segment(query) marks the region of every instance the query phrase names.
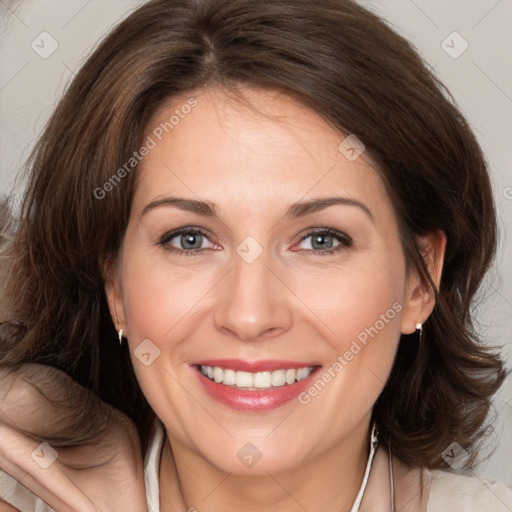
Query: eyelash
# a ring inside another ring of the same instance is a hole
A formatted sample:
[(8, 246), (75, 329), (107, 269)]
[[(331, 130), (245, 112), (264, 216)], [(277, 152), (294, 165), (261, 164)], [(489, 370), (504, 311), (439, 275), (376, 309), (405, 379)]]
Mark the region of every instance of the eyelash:
[[(353, 242), (349, 236), (339, 231), (329, 228), (324, 228), (322, 229), (309, 231), (300, 239), (299, 243), (312, 236), (320, 234), (325, 235), (329, 235), (337, 239), (341, 243), (333, 249), (316, 250), (314, 249), (303, 249), (296, 251), (300, 253), (306, 252), (321, 255), (331, 255), (342, 250), (350, 247)], [(174, 238), (183, 234), (200, 234), (208, 238), (209, 234), (201, 228), (184, 227), (170, 232), (164, 235), (159, 243), (161, 245), (167, 250), (172, 252), (179, 256), (190, 256), (196, 255), (204, 251), (206, 249), (201, 249), (185, 250), (166, 245)]]

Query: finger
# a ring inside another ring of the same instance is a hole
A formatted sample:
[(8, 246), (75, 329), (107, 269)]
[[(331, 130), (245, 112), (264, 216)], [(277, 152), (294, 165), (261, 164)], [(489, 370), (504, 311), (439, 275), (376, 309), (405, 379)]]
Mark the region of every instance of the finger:
[(0, 512), (20, 512), (19, 510), (10, 505), (4, 501), (0, 500)]
[(36, 364), (27, 364), (15, 370), (0, 368), (0, 419), (21, 432), (37, 440), (46, 440), (57, 446), (67, 446), (85, 444), (93, 444), (104, 438), (114, 408), (104, 403), (89, 390), (77, 383), (63, 372), (52, 367)]
[(4, 471), (53, 508), (60, 511), (79, 512), (99, 512), (100, 510), (75, 484), (63, 470), (57, 458), (49, 445), (42, 446), (6, 425), (0, 421), (0, 466)]

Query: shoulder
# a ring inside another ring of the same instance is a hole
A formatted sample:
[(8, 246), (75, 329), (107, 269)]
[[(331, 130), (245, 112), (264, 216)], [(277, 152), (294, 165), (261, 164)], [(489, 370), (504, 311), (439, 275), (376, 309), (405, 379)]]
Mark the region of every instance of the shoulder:
[(457, 512), (479, 512), (483, 510), (487, 512), (512, 512), (512, 489), (505, 485), (475, 476), (466, 476), (440, 470), (431, 470), (431, 489), (428, 503), (427, 512), (440, 512), (457, 510)]

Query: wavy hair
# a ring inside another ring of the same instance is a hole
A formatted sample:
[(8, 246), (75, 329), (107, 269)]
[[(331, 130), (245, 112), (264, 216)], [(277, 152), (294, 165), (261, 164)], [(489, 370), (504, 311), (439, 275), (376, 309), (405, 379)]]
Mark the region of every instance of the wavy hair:
[[(22, 322), (25, 334), (4, 336), (0, 343), (0, 366), (15, 368), (26, 362), (55, 366), (133, 419), (139, 430), (142, 446), (146, 450), (154, 415), (135, 378), (126, 344), (120, 349), (104, 293), (104, 270), (107, 262), (115, 260), (126, 228), (135, 184), (136, 168), (99, 200), (94, 193), (140, 148), (144, 131), (158, 107), (175, 95), (211, 86), (238, 93), (243, 85), (284, 91), (296, 97), (342, 133), (357, 135), (374, 159), (396, 209), (404, 253), (409, 265), (414, 265), (437, 298), (435, 308), (425, 323), (420, 351), (411, 353), (409, 341), (402, 337), (389, 380), (374, 407), (374, 416), (383, 440), (403, 463), (433, 468), (447, 467), (440, 455), (454, 439), (470, 453), (485, 432), (491, 399), (506, 375), (500, 356), (485, 346), (472, 323), (471, 306), (495, 252), (497, 231), (495, 208), (485, 159), (477, 140), (447, 90), (426, 65), (410, 43), (394, 32), (380, 17), (349, 0), (151, 0), (128, 16), (100, 43), (73, 80), (50, 119), (29, 160), (27, 188), (13, 238), (2, 249), (9, 269), (1, 291), (7, 308), (1, 320)], [(438, 228), (444, 231), (448, 239), (440, 288), (436, 290), (415, 239)]]

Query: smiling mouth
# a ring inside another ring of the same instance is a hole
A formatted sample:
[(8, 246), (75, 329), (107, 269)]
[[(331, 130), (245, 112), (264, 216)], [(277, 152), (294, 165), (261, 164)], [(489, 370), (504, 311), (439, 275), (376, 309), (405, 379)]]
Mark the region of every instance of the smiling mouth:
[(227, 368), (215, 367), (204, 365), (196, 365), (203, 376), (216, 383), (231, 387), (250, 391), (274, 388), (292, 385), (307, 378), (318, 366), (313, 366), (297, 368), (281, 369), (273, 371), (250, 372), (244, 371), (237, 371)]

